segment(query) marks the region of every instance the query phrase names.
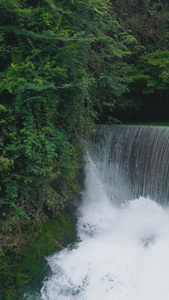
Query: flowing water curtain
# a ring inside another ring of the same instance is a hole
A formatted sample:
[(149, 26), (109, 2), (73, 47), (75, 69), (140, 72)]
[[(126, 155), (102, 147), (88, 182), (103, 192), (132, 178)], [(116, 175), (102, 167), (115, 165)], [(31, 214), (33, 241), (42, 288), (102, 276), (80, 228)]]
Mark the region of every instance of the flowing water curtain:
[[(169, 171), (169, 165), (168, 161), (169, 153), (169, 127), (147, 126), (137, 126), (127, 125), (123, 126), (117, 125), (102, 125), (97, 127), (96, 133), (92, 137), (93, 146), (90, 147), (90, 152), (102, 177), (106, 185), (108, 190), (113, 192), (122, 201), (137, 198), (141, 196), (150, 197), (159, 202), (164, 204), (168, 203), (169, 195), (168, 181)], [(123, 189), (119, 185), (119, 181), (123, 181)]]

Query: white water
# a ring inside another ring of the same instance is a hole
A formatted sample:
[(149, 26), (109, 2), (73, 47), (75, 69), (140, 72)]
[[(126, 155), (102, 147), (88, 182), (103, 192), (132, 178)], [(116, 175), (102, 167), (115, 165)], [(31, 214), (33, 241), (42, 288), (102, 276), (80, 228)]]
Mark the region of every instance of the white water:
[(79, 210), (79, 219), (78, 224), (79, 242), (74, 249), (66, 249), (48, 258), (48, 262), (52, 270), (52, 274), (46, 281), (41, 291), (41, 299), (46, 300), (155, 300), (169, 300), (169, 215), (168, 211), (152, 200), (141, 197), (132, 201), (127, 202), (120, 207), (114, 206), (107, 196), (103, 186), (90, 164), (88, 164), (86, 172), (86, 187), (83, 197), (83, 202)]

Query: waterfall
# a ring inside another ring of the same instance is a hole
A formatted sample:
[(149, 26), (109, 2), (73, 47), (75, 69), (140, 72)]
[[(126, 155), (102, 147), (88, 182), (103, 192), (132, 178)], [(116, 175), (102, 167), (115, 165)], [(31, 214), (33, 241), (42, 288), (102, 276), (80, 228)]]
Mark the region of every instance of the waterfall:
[(149, 126), (135, 126), (104, 125), (99, 127), (93, 136), (90, 148), (93, 157), (96, 161), (97, 168), (104, 181), (107, 186), (107, 190), (112, 191), (116, 195), (120, 202), (140, 197), (140, 196), (149, 197), (158, 202), (164, 204), (168, 202), (169, 198), (169, 127)]
[(85, 167), (86, 176), (82, 202), (77, 210), (78, 220), (77, 226), (78, 232), (78, 240), (76, 244), (48, 257), (47, 261), (51, 269), (51, 274), (45, 280), (39, 296), (32, 299), (51, 300), (164, 300), (169, 299), (169, 287), (168, 283), (169, 265), (169, 212), (167, 204), (169, 192), (168, 182), (169, 128), (162, 127), (134, 126), (99, 126), (91, 138), (88, 147), (87, 163)]

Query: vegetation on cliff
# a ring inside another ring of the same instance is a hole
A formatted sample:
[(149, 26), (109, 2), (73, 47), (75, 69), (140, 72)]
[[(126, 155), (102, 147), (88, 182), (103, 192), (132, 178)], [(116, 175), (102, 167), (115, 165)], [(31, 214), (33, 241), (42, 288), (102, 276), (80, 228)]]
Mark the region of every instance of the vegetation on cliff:
[(16, 277), (11, 266), (15, 264), (17, 256), (24, 248), (26, 243), (36, 236), (36, 225), (41, 219), (55, 218), (70, 201), (73, 194), (79, 192), (78, 181), (79, 167), (82, 159), (83, 145), (82, 138), (86, 132), (93, 130), (94, 122), (104, 122), (109, 123), (116, 122), (118, 117), (128, 121), (140, 117), (149, 118), (151, 112), (151, 121), (158, 119), (160, 113), (160, 120), (168, 120), (169, 114), (168, 94), (169, 72), (169, 35), (168, 26), (169, 6), (167, 1), (113, 0), (72, 0), (68, 1), (42, 0), (0, 0), (0, 91), (1, 95), (0, 108), (0, 220), (1, 227), (0, 236), (0, 253), (2, 262), (0, 272), (4, 277), (1, 289), (14, 283)]
[(0, 180), (1, 184), (0, 193), (0, 206), (1, 210), (0, 219), (1, 226), (0, 239), (0, 249), (2, 265), (3, 281), (1, 289), (15, 281), (15, 275), (11, 276), (13, 271), (11, 266), (15, 264), (17, 256), (24, 248), (26, 243), (33, 239), (36, 234), (36, 224), (43, 218), (55, 218), (69, 202), (73, 193), (78, 192), (78, 173), (83, 145), (81, 140), (85, 132), (92, 130), (94, 122), (101, 114), (104, 108), (110, 111), (118, 104), (118, 97), (126, 90), (128, 81), (126, 63), (123, 59), (128, 57), (131, 53), (131, 48), (136, 44), (136, 40), (131, 34), (124, 30), (115, 17), (108, 0), (69, 1), (39, 0), (0, 0), (0, 56), (1, 60), (0, 73), (0, 91), (1, 95), (0, 110)]

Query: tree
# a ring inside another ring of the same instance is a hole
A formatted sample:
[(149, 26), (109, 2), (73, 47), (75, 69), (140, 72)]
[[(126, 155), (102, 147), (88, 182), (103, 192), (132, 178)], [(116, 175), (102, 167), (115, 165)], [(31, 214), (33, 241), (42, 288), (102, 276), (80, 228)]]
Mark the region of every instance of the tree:
[[(4, 236), (9, 235), (9, 242), (5, 246), (12, 245), (13, 236), (21, 232), (24, 225), (38, 219), (43, 215), (56, 216), (69, 201), (72, 194), (78, 190), (77, 177), (79, 166), (80, 153), (82, 146), (81, 138), (85, 132), (92, 129), (94, 120), (99, 117), (105, 107), (106, 111), (111, 111), (118, 101), (118, 97), (125, 91), (128, 80), (126, 73), (126, 64), (122, 60), (131, 54), (132, 45), (136, 43), (136, 39), (121, 28), (110, 8), (108, 1), (91, 0), (85, 1), (75, 0), (68, 3), (64, 0), (57, 3), (51, 0), (35, 1), (27, 0), (1, 1), (0, 42), (1, 69), (0, 80), (1, 106), (0, 105), (1, 122), (0, 148), (1, 154), (1, 193), (0, 202), (2, 213), (1, 223), (2, 227), (1, 241), (3, 246)], [(19, 249), (19, 244), (16, 245), (12, 248)]]

